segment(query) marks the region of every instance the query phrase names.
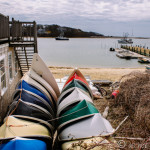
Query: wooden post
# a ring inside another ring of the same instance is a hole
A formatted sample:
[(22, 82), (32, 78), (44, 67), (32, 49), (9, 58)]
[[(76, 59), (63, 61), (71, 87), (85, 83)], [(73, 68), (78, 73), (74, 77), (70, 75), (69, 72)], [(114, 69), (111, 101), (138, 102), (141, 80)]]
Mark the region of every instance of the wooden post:
[(34, 25), (34, 53), (38, 53), (37, 44), (37, 28), (35, 20), (33, 23)]

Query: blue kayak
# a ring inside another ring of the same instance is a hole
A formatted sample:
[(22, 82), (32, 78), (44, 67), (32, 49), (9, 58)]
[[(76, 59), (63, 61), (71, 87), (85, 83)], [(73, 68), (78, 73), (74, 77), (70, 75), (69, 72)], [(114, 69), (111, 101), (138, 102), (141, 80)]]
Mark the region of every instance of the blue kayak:
[(47, 146), (45, 142), (40, 140), (33, 139), (21, 138), (16, 138), (14, 139), (13, 139), (10, 141), (6, 143), (1, 144), (0, 146), (0, 150), (47, 150)]
[(16, 90), (14, 95), (13, 97), (13, 101), (18, 101), (20, 99), (25, 102), (26, 102), (38, 105), (39, 106), (40, 106), (53, 114), (53, 112), (52, 107), (53, 107), (51, 103), (51, 106), (42, 98), (39, 96), (37, 96), (37, 94), (23, 90)]
[(38, 89), (31, 85), (26, 82), (27, 81), (22, 80), (19, 84), (19, 86), (18, 84), (16, 89), (23, 89), (34, 93), (38, 95), (44, 99), (45, 100), (51, 105), (51, 102), (49, 98), (43, 93)]

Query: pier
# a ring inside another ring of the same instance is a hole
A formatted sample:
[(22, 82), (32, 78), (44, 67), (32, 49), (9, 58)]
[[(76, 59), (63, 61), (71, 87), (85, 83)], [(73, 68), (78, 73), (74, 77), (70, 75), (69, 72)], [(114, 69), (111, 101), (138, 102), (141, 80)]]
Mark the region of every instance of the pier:
[(150, 48), (149, 50), (147, 46), (147, 48), (145, 47), (135, 45), (137, 46), (132, 46), (124, 45), (126, 46), (122, 45), (121, 44), (121, 48), (124, 49), (128, 50), (137, 54), (139, 54), (139, 56), (143, 55), (144, 56), (150, 57)]
[(115, 55), (121, 58), (132, 59), (134, 59), (146, 57), (142, 55), (132, 51), (122, 48), (118, 49), (116, 49), (114, 50), (118, 53)]

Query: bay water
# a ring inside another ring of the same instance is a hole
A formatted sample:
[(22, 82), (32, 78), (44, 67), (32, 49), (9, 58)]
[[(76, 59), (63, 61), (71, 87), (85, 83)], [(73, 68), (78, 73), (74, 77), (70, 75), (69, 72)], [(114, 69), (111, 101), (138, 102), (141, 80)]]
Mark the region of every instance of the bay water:
[[(141, 64), (136, 60), (138, 59), (132, 59), (128, 60), (119, 58), (116, 56), (116, 52), (112, 52), (108, 50), (112, 47), (115, 48), (120, 48), (120, 44), (117, 43), (119, 39), (113, 38), (70, 38), (69, 41), (59, 41), (54, 39), (56, 38), (38, 38), (38, 50), (39, 54), (48, 66), (56, 66), (69, 67), (98, 68), (141, 68), (145, 67), (145, 64)], [(133, 39), (133, 46), (137, 45), (142, 46), (148, 47), (150, 50), (150, 39)]]

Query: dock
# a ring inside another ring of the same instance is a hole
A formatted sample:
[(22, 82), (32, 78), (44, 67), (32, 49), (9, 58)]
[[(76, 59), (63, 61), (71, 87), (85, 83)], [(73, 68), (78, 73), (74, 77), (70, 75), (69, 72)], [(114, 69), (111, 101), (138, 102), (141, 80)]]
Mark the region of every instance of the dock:
[(142, 55), (131, 51), (126, 49), (120, 48), (119, 50), (118, 48), (114, 50), (118, 53), (115, 55), (121, 58), (132, 59), (134, 59), (146, 57)]

